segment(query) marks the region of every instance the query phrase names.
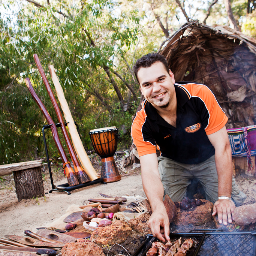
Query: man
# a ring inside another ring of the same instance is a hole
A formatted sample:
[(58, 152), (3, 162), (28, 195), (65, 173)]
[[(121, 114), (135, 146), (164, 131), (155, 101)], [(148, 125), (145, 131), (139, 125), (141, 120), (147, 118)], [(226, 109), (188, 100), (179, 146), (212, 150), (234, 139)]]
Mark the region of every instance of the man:
[[(143, 187), (152, 208), (152, 214), (149, 221), (152, 234), (162, 241), (169, 240), (169, 220), (163, 202), (164, 194), (168, 194), (173, 201), (180, 201), (184, 197), (191, 178), (195, 177), (199, 179), (206, 193), (206, 198), (214, 203), (213, 215), (218, 215), (219, 222), (225, 224), (232, 222), (232, 214), (235, 208), (234, 200), (236, 204), (241, 204), (245, 198), (244, 194), (239, 191), (232, 176), (232, 160), (230, 144), (225, 126), (227, 118), (209, 88), (204, 85), (191, 83), (185, 84), (175, 84), (174, 75), (168, 67), (166, 59), (160, 54), (152, 53), (144, 56), (137, 61), (134, 67), (134, 72), (140, 85), (141, 92), (145, 98), (141, 110), (137, 113), (132, 126), (132, 136), (140, 157)], [(156, 149), (158, 146), (162, 155), (157, 159)]]

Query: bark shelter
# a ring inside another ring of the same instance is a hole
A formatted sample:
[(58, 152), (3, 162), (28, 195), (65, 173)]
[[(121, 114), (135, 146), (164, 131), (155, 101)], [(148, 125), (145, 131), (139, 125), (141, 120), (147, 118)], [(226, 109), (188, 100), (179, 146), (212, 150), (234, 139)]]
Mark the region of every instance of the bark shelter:
[(208, 26), (192, 21), (185, 24), (161, 45), (159, 52), (167, 58), (168, 64), (174, 74), (176, 82), (183, 81), (187, 81), (206, 84), (215, 95), (222, 108), (225, 112), (229, 119), (227, 128), (235, 128), (253, 125), (256, 123), (256, 40), (245, 35), (228, 27), (217, 26), (213, 27)]

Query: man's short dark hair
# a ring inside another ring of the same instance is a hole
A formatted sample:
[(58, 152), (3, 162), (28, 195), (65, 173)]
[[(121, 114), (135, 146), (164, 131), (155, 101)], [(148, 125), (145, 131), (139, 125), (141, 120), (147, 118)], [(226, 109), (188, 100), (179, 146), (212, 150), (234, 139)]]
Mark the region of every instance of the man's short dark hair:
[(169, 69), (168, 64), (166, 58), (162, 55), (158, 53), (150, 53), (148, 54), (143, 56), (139, 59), (138, 59), (133, 67), (133, 70), (137, 80), (139, 82), (137, 75), (140, 68), (145, 68), (149, 67), (153, 64), (157, 62), (159, 62), (163, 63), (163, 64), (169, 74)]

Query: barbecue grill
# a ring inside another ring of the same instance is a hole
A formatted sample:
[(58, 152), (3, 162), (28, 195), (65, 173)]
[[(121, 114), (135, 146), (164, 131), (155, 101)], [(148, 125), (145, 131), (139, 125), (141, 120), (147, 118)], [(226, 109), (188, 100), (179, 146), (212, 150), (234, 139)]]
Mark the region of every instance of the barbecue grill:
[[(187, 252), (187, 256), (224, 256), (256, 256), (256, 233), (246, 232), (223, 232), (219, 231), (213, 232), (199, 232), (201, 233), (191, 231), (187, 233), (171, 233), (170, 236), (171, 240), (175, 240), (179, 238), (191, 238), (194, 242), (194, 246)], [(147, 240), (140, 246), (140, 251), (131, 256), (145, 256), (154, 241), (157, 241), (157, 239), (151, 235), (148, 235)]]

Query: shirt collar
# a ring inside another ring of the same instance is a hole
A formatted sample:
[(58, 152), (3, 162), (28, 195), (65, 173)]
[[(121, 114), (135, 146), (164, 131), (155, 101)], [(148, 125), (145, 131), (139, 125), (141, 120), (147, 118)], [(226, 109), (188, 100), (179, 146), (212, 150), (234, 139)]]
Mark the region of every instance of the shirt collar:
[[(185, 104), (190, 98), (191, 96), (187, 90), (180, 84), (176, 83), (174, 84), (176, 93), (178, 108), (182, 108)], [(145, 100), (145, 110), (148, 118), (155, 121), (158, 120), (159, 115), (154, 107), (149, 102)]]

